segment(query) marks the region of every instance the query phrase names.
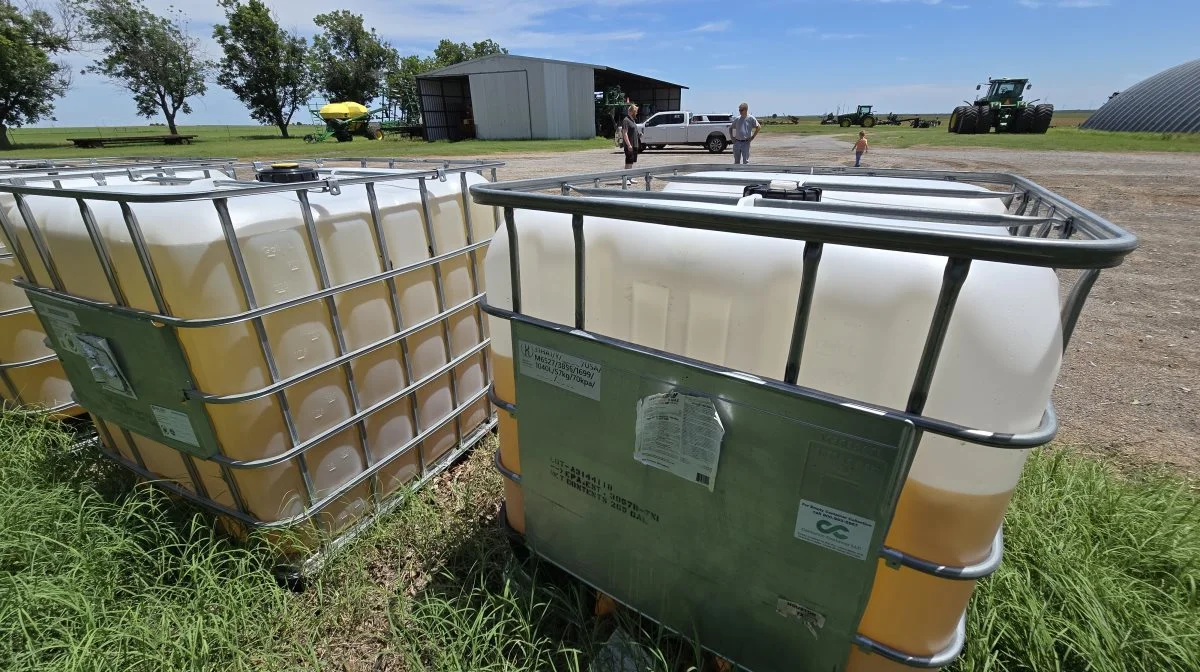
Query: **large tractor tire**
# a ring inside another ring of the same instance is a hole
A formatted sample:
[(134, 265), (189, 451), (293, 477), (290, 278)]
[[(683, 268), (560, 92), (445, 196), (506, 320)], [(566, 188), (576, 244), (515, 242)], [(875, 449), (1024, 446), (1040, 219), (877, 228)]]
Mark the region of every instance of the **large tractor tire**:
[(1030, 106), (1024, 106), (1014, 113), (1013, 127), (1012, 130), (1016, 133), (1029, 133), (1033, 131), (1036, 121), (1034, 107)]
[(876, 118), (871, 115), (867, 115), (862, 118), (861, 123), (862, 127), (869, 128), (873, 128), (876, 124)]
[(966, 107), (961, 113), (958, 134), (976, 134), (978, 126), (978, 112), (976, 108), (972, 107)]
[(981, 134), (986, 134), (990, 132), (992, 127), (992, 108), (987, 105), (982, 105), (975, 108), (977, 116), (976, 133)]
[(959, 132), (959, 125), (960, 127), (962, 113), (965, 108), (964, 106), (957, 106), (952, 112), (948, 124), (948, 132), (952, 134)]
[(844, 117), (839, 120), (839, 126), (843, 128), (849, 128), (852, 124), (852, 120), (848, 117)]
[(1050, 126), (1054, 111), (1054, 106), (1050, 104), (1039, 104), (1034, 107), (1034, 114), (1035, 118), (1033, 132), (1041, 134), (1046, 133)]

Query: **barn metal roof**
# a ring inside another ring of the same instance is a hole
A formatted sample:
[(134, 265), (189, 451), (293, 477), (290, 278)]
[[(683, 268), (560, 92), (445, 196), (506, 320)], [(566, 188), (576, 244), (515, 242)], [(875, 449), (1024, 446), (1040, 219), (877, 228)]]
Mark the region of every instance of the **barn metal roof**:
[(511, 66), (513, 61), (533, 61), (591, 68), (598, 73), (608, 73), (618, 78), (634, 79), (658, 86), (678, 87), (685, 90), (689, 87), (678, 84), (602, 65), (541, 58), (509, 54), (495, 54), (436, 69), (417, 75), (421, 79), (431, 79), (499, 71), (506, 69), (506, 65)]
[(1106, 103), (1080, 126), (1085, 129), (1119, 131), (1163, 132), (1200, 132), (1200, 58), (1165, 70), (1130, 87)]

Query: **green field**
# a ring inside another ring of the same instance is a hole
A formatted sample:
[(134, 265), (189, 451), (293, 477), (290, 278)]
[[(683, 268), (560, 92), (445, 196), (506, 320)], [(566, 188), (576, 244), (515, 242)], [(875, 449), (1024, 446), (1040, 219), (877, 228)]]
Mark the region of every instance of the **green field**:
[[(518, 561), (495, 521), (502, 484), (492, 465), (493, 440), (344, 550), (301, 594), (277, 588), (265, 552), (237, 547), (214, 533), (211, 518), (131, 480), (89, 449), (74, 451), (64, 431), (37, 419), (11, 413), (0, 415), (0, 635), (0, 669), (25, 671), (292, 670), (442, 672), (585, 670), (617, 623), (646, 646), (661, 672), (696, 670), (693, 644), (662, 636), (652, 625), (627, 616), (595, 618), (590, 593), (545, 567)], [(1200, 661), (1200, 492), (1172, 473), (1124, 472), (1064, 449), (1033, 454), (1007, 516), (1005, 561), (998, 573), (980, 584), (970, 610), (967, 648), (956, 672), (1196, 672)]]
[[(166, 133), (165, 127), (136, 126), (120, 127), (28, 128), (9, 130), (17, 149), (3, 152), (0, 156), (54, 158), (70, 158), (96, 156), (144, 156), (229, 157), (248, 159), (335, 157), (473, 157), (512, 152), (562, 152), (612, 147), (611, 140), (600, 138), (588, 140), (558, 140), (427, 142), (392, 136), (376, 142), (358, 138), (347, 144), (330, 140), (317, 144), (303, 143), (302, 136), (317, 129), (310, 125), (292, 127), (294, 138), (282, 139), (274, 127), (246, 126), (180, 126), (179, 133), (199, 135), (193, 144), (174, 146), (151, 144), (92, 149), (77, 149), (66, 140), (71, 137), (158, 135)], [(1136, 151), (1167, 151), (1200, 152), (1200, 134), (1115, 133), (1077, 129), (1092, 112), (1068, 110), (1056, 112), (1051, 130), (1045, 135), (1023, 134), (953, 135), (944, 126), (918, 130), (905, 126), (878, 126), (867, 130), (873, 148), (903, 148), (919, 146), (954, 147), (990, 147), (1016, 149), (1131, 152)], [(819, 124), (819, 116), (804, 116), (794, 125), (785, 118), (762, 118), (765, 133), (834, 135), (849, 140), (861, 129)], [(900, 114), (907, 117), (948, 120), (949, 114)]]
[(290, 130), (294, 137), (283, 139), (275, 127), (251, 126), (179, 126), (179, 134), (200, 136), (190, 144), (169, 146), (160, 143), (116, 146), (96, 149), (77, 149), (66, 139), (74, 137), (107, 137), (137, 135), (162, 135), (167, 133), (165, 127), (136, 126), (124, 127), (28, 128), (10, 130), (10, 137), (18, 149), (2, 152), (0, 156), (52, 158), (70, 158), (94, 156), (141, 156), (230, 157), (244, 159), (298, 158), (325, 157), (472, 157), (509, 152), (559, 152), (612, 147), (612, 141), (598, 138), (589, 140), (543, 140), (428, 142), (390, 135), (377, 142), (359, 137), (348, 143), (339, 143), (331, 139), (317, 144), (304, 143), (302, 137), (317, 130), (315, 126), (295, 126)]
[(800, 117), (798, 124), (784, 123), (783, 119), (764, 118), (764, 133), (822, 134), (835, 135), (850, 142), (860, 130), (866, 130), (872, 148), (945, 147), (991, 147), (1007, 149), (1122, 152), (1153, 151), (1180, 152), (1200, 152), (1200, 134), (1121, 133), (1084, 130), (1077, 128), (1091, 115), (1090, 111), (1065, 110), (1056, 112), (1051, 128), (1046, 134), (1008, 134), (964, 135), (950, 134), (946, 126), (950, 114), (899, 114), (901, 118), (916, 116), (926, 119), (941, 119), (943, 126), (917, 130), (907, 126), (877, 126), (870, 129), (844, 128), (834, 125), (820, 125), (818, 117)]

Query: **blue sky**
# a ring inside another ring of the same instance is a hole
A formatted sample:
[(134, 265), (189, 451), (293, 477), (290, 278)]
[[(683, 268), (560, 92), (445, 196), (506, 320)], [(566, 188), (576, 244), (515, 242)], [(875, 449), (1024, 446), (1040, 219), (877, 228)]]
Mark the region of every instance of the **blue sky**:
[[(696, 111), (729, 111), (745, 99), (756, 114), (815, 114), (858, 103), (872, 103), (885, 112), (947, 112), (988, 75), (1029, 76), (1034, 84), (1031, 94), (1065, 108), (1095, 108), (1111, 94), (1163, 69), (1200, 56), (1200, 3), (1195, 0), (550, 0), (446, 0), (442, 2), (391, 0), (346, 0), (332, 4), (318, 0), (268, 0), (284, 26), (312, 35), (311, 16), (337, 6), (356, 11), (402, 53), (428, 53), (442, 36), (463, 42), (492, 37), (513, 53), (609, 65), (687, 85), (683, 107)], [(62, 126), (143, 124), (126, 94), (97, 75), (74, 75), (74, 87), (57, 105), (57, 122), (40, 124)], [(241, 103), (213, 82), (206, 96), (192, 101), (193, 114), (181, 118), (181, 124), (250, 124)], [(224, 16), (214, 0), (146, 0), (152, 8), (173, 4), (190, 16), (189, 30), (202, 37), (210, 58), (219, 55), (210, 28)], [(68, 60), (78, 71), (91, 57), (74, 53)]]

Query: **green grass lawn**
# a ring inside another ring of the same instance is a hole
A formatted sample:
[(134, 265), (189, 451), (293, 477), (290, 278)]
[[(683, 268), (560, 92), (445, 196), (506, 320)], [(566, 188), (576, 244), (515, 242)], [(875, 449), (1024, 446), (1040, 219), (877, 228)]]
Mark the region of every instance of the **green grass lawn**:
[(200, 136), (189, 145), (144, 144), (91, 149), (76, 149), (67, 139), (73, 137), (99, 137), (167, 134), (166, 127), (133, 126), (129, 127), (30, 128), (10, 130), (10, 137), (18, 148), (0, 154), (7, 157), (69, 158), (96, 156), (143, 156), (230, 157), (244, 159), (335, 157), (471, 157), (510, 152), (560, 152), (611, 147), (612, 141), (600, 138), (585, 140), (543, 140), (428, 142), (389, 135), (379, 142), (359, 137), (348, 143), (339, 143), (331, 139), (315, 144), (305, 143), (301, 137), (315, 131), (316, 127), (309, 125), (291, 127), (292, 138), (282, 138), (275, 127), (251, 126), (179, 126), (180, 134)]
[(866, 130), (872, 147), (904, 148), (924, 146), (941, 147), (991, 147), (1008, 149), (1122, 152), (1155, 151), (1174, 152), (1200, 152), (1200, 134), (1123, 133), (1085, 130), (1077, 128), (1092, 112), (1066, 110), (1056, 112), (1051, 129), (1045, 134), (1011, 134), (959, 135), (949, 133), (946, 125), (950, 114), (900, 114), (901, 117), (919, 116), (923, 119), (941, 119), (943, 126), (924, 129), (915, 129), (908, 126), (879, 126), (869, 129), (854, 127), (848, 129), (833, 125), (819, 125), (819, 117), (801, 117), (798, 124), (774, 123), (766, 118), (763, 133), (826, 134), (838, 136), (851, 142), (860, 130)]
[[(617, 622), (646, 646), (660, 671), (682, 672), (695, 664), (692, 645), (659, 636), (652, 626), (624, 617), (594, 618), (588, 592), (548, 570), (517, 560), (496, 523), (501, 481), (492, 466), (492, 440), (341, 553), (301, 594), (276, 587), (266, 554), (232, 545), (215, 534), (210, 518), (131, 480), (88, 450), (72, 452), (69, 437), (56, 426), (10, 413), (0, 417), (0, 628), (0, 668), (15, 670), (368, 670), (439, 671), (585, 670)], [(1172, 473), (1121, 472), (1066, 450), (1037, 453), (1031, 458), (1006, 520), (1006, 559), (998, 574), (982, 582), (971, 605), (966, 655), (952, 668), (958, 672), (1196, 672), (1200, 661), (1200, 493)]]

